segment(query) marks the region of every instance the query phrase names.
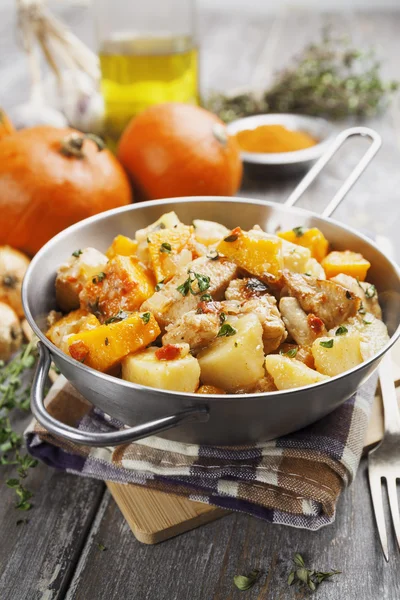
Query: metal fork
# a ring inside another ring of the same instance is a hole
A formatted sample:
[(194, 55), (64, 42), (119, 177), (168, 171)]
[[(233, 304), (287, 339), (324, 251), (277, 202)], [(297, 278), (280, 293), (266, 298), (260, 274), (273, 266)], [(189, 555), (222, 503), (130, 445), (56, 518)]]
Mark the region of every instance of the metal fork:
[(383, 504), (381, 481), (385, 479), (386, 483), (392, 520), (398, 546), (400, 550), (400, 520), (397, 490), (397, 479), (400, 479), (400, 416), (393, 377), (391, 355), (389, 350), (383, 358), (379, 367), (379, 375), (384, 411), (384, 437), (380, 444), (368, 453), (368, 474), (374, 512), (383, 553), (387, 562), (389, 561), (388, 544)]

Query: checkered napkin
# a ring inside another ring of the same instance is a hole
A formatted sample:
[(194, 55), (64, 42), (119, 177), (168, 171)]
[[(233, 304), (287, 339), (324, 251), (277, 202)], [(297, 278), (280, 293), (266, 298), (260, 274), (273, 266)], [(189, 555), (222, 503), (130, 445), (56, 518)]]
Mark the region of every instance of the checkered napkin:
[[(376, 385), (374, 374), (354, 396), (328, 416), (302, 430), (266, 443), (237, 447), (218, 447), (193, 445), (174, 442), (152, 436), (138, 442), (116, 447), (94, 448), (74, 444), (52, 436), (34, 420), (25, 433), (28, 450), (33, 456), (54, 467), (79, 475), (126, 484), (131, 483), (185, 496), (192, 500), (204, 502), (226, 509), (244, 512), (271, 522), (315, 530), (334, 521), (336, 505), (341, 492), (354, 478), (361, 454)], [(122, 426), (91, 406), (61, 375), (48, 393), (47, 410), (59, 420), (87, 431), (112, 431)]]

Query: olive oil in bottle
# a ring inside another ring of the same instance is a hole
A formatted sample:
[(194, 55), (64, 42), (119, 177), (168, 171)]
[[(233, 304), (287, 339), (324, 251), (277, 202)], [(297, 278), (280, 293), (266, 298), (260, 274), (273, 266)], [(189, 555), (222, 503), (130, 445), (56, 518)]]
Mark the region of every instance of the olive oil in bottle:
[(115, 142), (132, 117), (151, 105), (168, 101), (194, 103), (198, 103), (198, 51), (190, 36), (168, 36), (136, 37), (125, 33), (120, 35), (114, 34), (103, 42), (99, 53), (102, 77), (101, 85), (106, 107), (105, 135)]

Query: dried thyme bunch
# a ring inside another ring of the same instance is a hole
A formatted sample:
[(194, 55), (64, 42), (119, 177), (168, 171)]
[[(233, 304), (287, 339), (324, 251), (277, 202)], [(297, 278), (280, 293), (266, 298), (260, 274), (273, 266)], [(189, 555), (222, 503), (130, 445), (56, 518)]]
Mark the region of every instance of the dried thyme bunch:
[(329, 31), (324, 30), (321, 43), (308, 45), (299, 56), (293, 60), (293, 64), (279, 73), (273, 85), (261, 95), (250, 92), (230, 97), (219, 94), (210, 97), (208, 108), (214, 111), (226, 122), (251, 114), (270, 112), (291, 112), (339, 119), (351, 116), (360, 117), (373, 117), (387, 106), (394, 91), (398, 89), (398, 81), (383, 81), (380, 76), (380, 64), (373, 49), (361, 51), (352, 47), (348, 39), (332, 37)]

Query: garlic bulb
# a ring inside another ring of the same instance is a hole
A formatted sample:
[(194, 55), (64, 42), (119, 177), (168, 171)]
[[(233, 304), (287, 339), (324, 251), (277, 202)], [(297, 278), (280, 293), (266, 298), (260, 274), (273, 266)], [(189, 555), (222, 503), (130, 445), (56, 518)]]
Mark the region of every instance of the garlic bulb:
[(40, 125), (49, 125), (61, 128), (68, 126), (68, 121), (62, 113), (40, 102), (30, 101), (16, 106), (8, 112), (16, 129), (20, 129)]

